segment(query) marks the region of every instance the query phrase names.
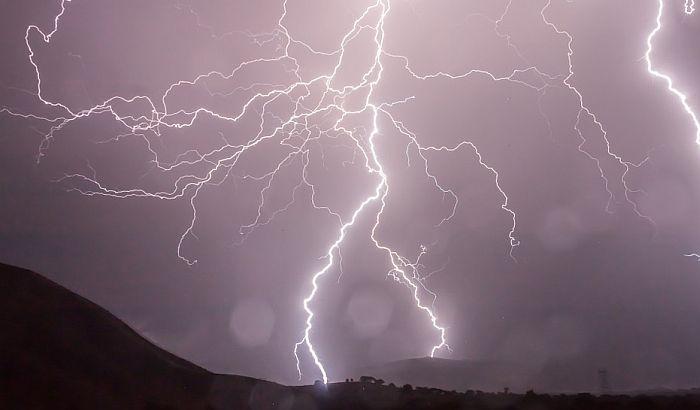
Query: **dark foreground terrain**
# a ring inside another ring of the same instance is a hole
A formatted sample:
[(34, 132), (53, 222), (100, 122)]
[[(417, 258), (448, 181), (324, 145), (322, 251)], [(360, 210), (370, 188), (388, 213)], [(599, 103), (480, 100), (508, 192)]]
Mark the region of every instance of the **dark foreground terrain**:
[(408, 385), (399, 386), (371, 381), (296, 387), (290, 387), (246, 377), (214, 374), (175, 356), (150, 343), (104, 309), (33, 272), (0, 264), (0, 409), (48, 409), (52, 410), (105, 409), (133, 410), (150, 409), (226, 409), (237, 410), (254, 409), (311, 410), (334, 409), (487, 409), (491, 410), (606, 409), (700, 409), (700, 395), (696, 391), (660, 396), (644, 396), (540, 395), (530, 392), (524, 395), (483, 393), (478, 391), (452, 392)]

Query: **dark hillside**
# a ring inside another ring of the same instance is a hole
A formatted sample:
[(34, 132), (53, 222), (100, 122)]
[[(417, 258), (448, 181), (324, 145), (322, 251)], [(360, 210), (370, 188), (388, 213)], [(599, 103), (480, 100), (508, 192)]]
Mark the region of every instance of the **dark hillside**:
[(2, 331), (0, 341), (0, 401), (6, 404), (12, 403), (23, 408), (44, 408), (45, 403), (55, 403), (53, 408), (92, 408), (111, 409), (140, 408), (147, 403), (176, 405), (189, 408), (205, 407), (202, 398), (206, 396), (212, 374), (165, 351), (150, 343), (104, 309), (31, 271), (0, 264), (0, 327)]
[[(459, 390), (450, 392), (432, 388), (437, 383), (471, 383), (490, 375), (500, 382), (511, 371), (502, 369), (492, 374), (493, 365), (487, 364), (418, 360), (399, 362), (387, 367), (387, 382), (365, 377), (362, 382), (338, 383), (311, 386), (289, 387), (247, 377), (214, 374), (175, 356), (150, 343), (104, 309), (33, 272), (0, 264), (0, 406), (1, 410), (177, 410), (278, 410), (434, 410), (459, 409), (463, 410), (646, 409), (700, 409), (700, 398), (695, 391), (653, 393), (654, 397), (570, 395), (502, 394)], [(399, 376), (414, 368), (422, 369), (426, 387), (394, 384)]]

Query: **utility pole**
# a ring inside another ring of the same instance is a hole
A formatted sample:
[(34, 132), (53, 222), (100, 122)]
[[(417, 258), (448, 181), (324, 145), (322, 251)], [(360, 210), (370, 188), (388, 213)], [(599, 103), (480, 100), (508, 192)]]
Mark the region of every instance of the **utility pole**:
[(610, 392), (610, 387), (607, 368), (602, 368), (598, 370), (598, 373), (601, 393), (605, 394)]

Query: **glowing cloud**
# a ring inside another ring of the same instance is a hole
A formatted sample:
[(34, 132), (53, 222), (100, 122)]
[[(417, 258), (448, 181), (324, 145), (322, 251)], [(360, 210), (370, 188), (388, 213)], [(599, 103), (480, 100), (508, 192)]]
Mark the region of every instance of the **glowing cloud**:
[[(456, 73), (442, 71), (419, 73), (408, 58), (385, 49), (385, 23), (392, 10), (392, 0), (376, 0), (360, 13), (334, 50), (320, 51), (293, 36), (286, 24), (289, 3), (285, 0), (275, 29), (269, 33), (245, 35), (258, 45), (277, 44), (275, 56), (244, 61), (226, 72), (212, 71), (170, 84), (159, 100), (143, 95), (113, 96), (87, 109), (74, 110), (64, 103), (48, 99), (42, 92), (42, 74), (30, 39), (36, 33), (47, 46), (58, 31), (71, 0), (62, 0), (50, 30), (46, 31), (35, 25), (27, 27), (25, 38), (29, 61), (36, 75), (36, 96), (41, 103), (61, 113), (55, 116), (22, 113), (6, 108), (0, 110), (4, 114), (45, 122), (48, 127), (38, 151), (38, 162), (44, 157), (55, 135), (72, 123), (97, 114), (108, 114), (125, 131), (110, 141), (126, 138), (139, 138), (145, 141), (152, 162), (159, 170), (178, 176), (169, 190), (151, 191), (142, 188), (116, 189), (99, 180), (95, 172), (66, 174), (59, 180), (72, 184), (72, 189), (84, 195), (120, 198), (142, 197), (163, 200), (188, 200), (191, 210), (191, 218), (178, 243), (177, 256), (190, 266), (198, 261), (183, 252), (183, 243), (189, 238), (196, 238), (194, 230), (198, 220), (198, 200), (201, 189), (218, 186), (233, 176), (232, 169), (238, 169), (242, 158), (269, 142), (276, 142), (286, 151), (282, 158), (262, 173), (247, 173), (240, 178), (262, 182), (255, 215), (239, 229), (238, 243), (242, 244), (257, 229), (272, 222), (277, 215), (287, 211), (297, 200), (297, 191), (303, 188), (311, 192), (310, 207), (329, 215), (338, 223), (334, 241), (328, 246), (321, 269), (310, 275), (309, 290), (301, 304), (306, 317), (301, 338), (293, 347), (298, 375), (302, 377), (301, 350), (305, 347), (325, 384), (330, 379), (319, 349), (313, 342), (316, 297), (320, 291), (321, 280), (341, 259), (341, 249), (347, 236), (362, 216), (374, 221), (366, 240), (386, 257), (389, 277), (408, 288), (414, 306), (428, 318), (430, 334), (436, 334), (435, 343), (426, 352), (432, 357), (443, 349), (449, 350), (446, 326), (438, 319), (437, 294), (427, 286), (421, 259), (430, 249), (421, 245), (416, 258), (409, 259), (377, 236), (391, 190), (391, 181), (385, 170), (385, 162), (377, 148), (377, 141), (392, 131), (406, 140), (406, 157), (410, 162), (409, 149), (415, 148), (426, 179), (443, 198), (450, 198), (451, 208), (437, 226), (450, 223), (460, 204), (458, 196), (431, 171), (429, 155), (447, 155), (469, 148), (478, 164), (489, 172), (502, 199), (500, 206), (511, 222), (507, 235), (508, 255), (515, 261), (514, 251), (520, 243), (517, 237), (517, 215), (496, 168), (489, 164), (475, 144), (466, 139), (452, 146), (429, 146), (389, 108), (408, 103), (413, 97), (397, 101), (379, 101), (375, 91), (386, 75), (384, 63), (398, 61), (405, 72), (415, 80), (425, 82), (437, 79), (456, 81), (477, 77), (530, 90), (539, 100), (550, 86), (562, 87), (578, 100), (576, 122), (572, 126), (581, 141), (577, 149), (595, 164), (608, 195), (606, 210), (611, 211), (614, 188), (599, 158), (583, 147), (590, 138), (601, 138), (606, 148), (605, 155), (624, 170), (619, 182), (624, 192), (624, 202), (641, 217), (652, 221), (641, 213), (631, 195), (637, 191), (628, 185), (627, 176), (632, 169), (641, 166), (647, 159), (635, 163), (626, 160), (612, 149), (606, 129), (591, 108), (585, 104), (583, 93), (570, 82), (575, 73), (572, 60), (574, 37), (547, 18), (551, 0), (540, 9), (541, 23), (555, 35), (566, 38), (567, 72), (548, 73), (527, 61), (510, 36), (501, 32), (500, 25), (512, 7), (509, 0), (498, 20), (492, 20), (494, 34), (514, 50), (522, 64), (507, 75), (497, 75), (486, 70), (471, 69)], [(312, 146), (324, 139), (343, 140), (357, 154), (373, 186), (371, 194), (357, 199), (349, 218), (317, 200), (317, 188), (309, 177)], [(232, 115), (202, 106), (192, 109), (170, 109), (171, 97), (180, 88), (197, 85), (214, 78), (225, 80), (237, 78), (245, 69), (268, 63), (280, 64), (295, 80), (276, 84), (252, 83), (240, 88), (253, 93)], [(160, 135), (162, 129), (186, 129), (207, 118), (235, 124), (251, 116), (256, 119), (257, 131), (242, 143), (234, 144), (227, 141), (214, 149), (185, 151), (173, 162), (162, 161), (146, 135)], [(281, 171), (297, 160), (301, 165), (301, 174), (289, 200), (266, 216), (263, 211), (268, 206), (267, 197)], [(649, 73), (665, 81), (670, 92), (676, 95), (697, 128), (696, 140), (700, 145), (700, 122), (670, 77), (654, 69), (651, 59), (653, 38), (660, 31), (664, 2), (659, 0), (657, 25), (647, 38), (646, 62)], [(310, 79), (302, 75), (304, 60), (293, 51), (300, 48), (310, 55), (333, 59), (333, 68)], [(367, 33), (371, 34), (369, 63), (347, 61), (349, 45)], [(361, 74), (355, 83), (337, 86), (342, 69), (348, 66), (361, 67)], [(149, 107), (139, 114), (121, 115), (115, 104), (141, 106)], [(345, 120), (365, 115), (372, 120), (361, 128), (346, 128)], [(275, 103), (285, 102), (294, 107), (290, 114), (275, 112)], [(585, 135), (581, 128), (585, 120), (594, 123), (597, 135)], [(684, 13), (691, 14), (695, 9), (695, 1), (686, 0)], [(184, 171), (194, 165), (205, 167), (206, 172), (192, 173)], [(540, 78), (536, 85), (524, 79), (526, 74)], [(389, 124), (389, 129), (380, 129), (380, 124)], [(542, 117), (550, 123), (540, 106)]]

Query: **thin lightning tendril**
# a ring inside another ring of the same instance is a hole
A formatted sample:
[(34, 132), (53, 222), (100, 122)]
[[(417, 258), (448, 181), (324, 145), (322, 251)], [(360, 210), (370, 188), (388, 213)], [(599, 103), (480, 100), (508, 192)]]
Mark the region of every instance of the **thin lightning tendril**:
[(601, 135), (606, 148), (606, 154), (624, 169), (621, 180), (625, 200), (637, 215), (654, 225), (654, 221), (640, 211), (636, 202), (629, 195), (643, 191), (630, 188), (626, 178), (632, 168), (638, 168), (648, 161), (648, 156), (636, 163), (624, 160), (621, 156), (613, 151), (610, 142), (607, 131), (598, 117), (585, 103), (583, 95), (579, 89), (570, 82), (575, 75), (574, 66), (572, 59), (574, 54), (573, 46), (574, 38), (568, 31), (560, 28), (546, 17), (547, 10), (551, 7), (552, 0), (548, 0), (540, 12), (542, 20), (558, 34), (566, 36), (568, 49), (567, 56), (568, 72), (563, 81), (564, 86), (574, 93), (578, 100), (578, 110), (576, 122), (574, 128), (581, 142), (578, 146), (578, 150), (596, 163), (600, 176), (603, 180), (608, 197), (606, 211), (611, 213), (611, 206), (614, 196), (610, 181), (603, 168), (600, 159), (589, 152), (583, 147), (589, 142), (581, 128), (584, 119), (589, 118), (597, 128)]

